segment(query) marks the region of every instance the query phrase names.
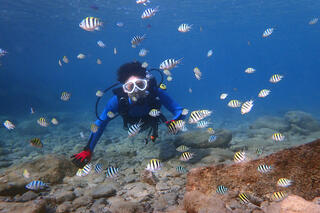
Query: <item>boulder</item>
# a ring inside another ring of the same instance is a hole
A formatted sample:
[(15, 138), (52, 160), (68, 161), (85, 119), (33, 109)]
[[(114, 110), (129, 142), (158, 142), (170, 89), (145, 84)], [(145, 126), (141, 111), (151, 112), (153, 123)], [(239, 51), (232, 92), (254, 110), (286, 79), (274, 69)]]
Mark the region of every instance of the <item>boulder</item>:
[(25, 203), (11, 202), (0, 202), (0, 212), (5, 213), (46, 213), (46, 201), (44, 200), (33, 200), (35, 201), (23, 202)]
[(22, 202), (26, 202), (32, 200), (33, 200), (38, 197), (38, 193), (37, 195), (36, 193), (32, 191), (29, 191), (25, 193), (20, 197), (19, 198), (17, 201)]
[(96, 187), (92, 189), (92, 197), (95, 199), (103, 198), (107, 198), (115, 195), (117, 191), (116, 187), (112, 184), (108, 183), (110, 184), (101, 184)]
[(141, 206), (137, 203), (136, 202), (122, 201), (121, 201), (112, 202), (112, 203), (110, 207), (110, 212), (115, 213), (141, 213), (145, 212)]
[(304, 199), (298, 196), (294, 195), (290, 195), (285, 199), (280, 202), (275, 202), (271, 203), (271, 205), (267, 207), (265, 212), (268, 213), (284, 213), (282, 212), (289, 213), (319, 213), (320, 211), (320, 205), (318, 205), (312, 202), (304, 200)]
[(313, 119), (312, 115), (301, 111), (290, 111), (285, 114), (285, 120), (294, 128), (298, 131), (301, 129), (308, 132), (320, 131), (320, 125), (318, 121), (314, 118)]
[[(263, 200), (269, 200), (270, 196), (272, 193), (280, 190), (276, 183), (281, 178), (288, 178), (294, 181), (294, 184), (286, 189), (287, 193), (291, 194), (295, 194), (309, 200), (311, 200), (320, 195), (320, 163), (319, 159), (320, 147), (320, 139), (300, 146), (282, 150), (262, 158), (237, 164), (236, 163), (229, 165), (221, 164), (208, 167), (202, 167), (193, 169), (188, 172), (186, 190), (189, 192), (196, 190), (207, 195), (214, 194), (218, 185), (223, 185), (229, 188), (229, 192), (232, 191), (236, 193), (241, 192), (246, 192), (262, 199)], [(271, 165), (274, 169), (268, 174), (262, 174), (257, 171), (257, 166), (262, 164)]]
[(75, 194), (73, 192), (69, 191), (63, 191), (61, 192), (56, 195), (56, 201), (58, 204), (62, 203), (66, 201), (71, 201), (75, 198)]
[[(25, 185), (34, 180), (40, 180), (46, 183), (54, 184), (62, 181), (65, 176), (72, 176), (76, 173), (77, 169), (69, 160), (63, 156), (47, 155), (36, 160), (29, 162), (24, 163), (10, 167), (4, 172), (0, 174), (0, 195), (7, 196), (12, 196), (26, 192)], [(25, 168), (30, 174), (30, 179), (23, 178), (23, 172)]]
[(174, 145), (177, 147), (181, 145), (185, 145), (192, 148), (214, 148), (219, 147), (224, 148), (228, 147), (232, 139), (232, 135), (231, 131), (223, 129), (219, 130), (216, 130), (215, 134), (217, 137), (216, 141), (215, 141), (211, 143), (208, 142), (209, 137), (209, 133), (202, 131), (204, 130), (190, 131), (176, 137), (174, 141)]
[(279, 131), (282, 132), (288, 131), (290, 129), (290, 125), (284, 118), (272, 116), (262, 116), (264, 117), (259, 117), (251, 126), (250, 124), (250, 129), (259, 129), (264, 128), (271, 129), (277, 132)]

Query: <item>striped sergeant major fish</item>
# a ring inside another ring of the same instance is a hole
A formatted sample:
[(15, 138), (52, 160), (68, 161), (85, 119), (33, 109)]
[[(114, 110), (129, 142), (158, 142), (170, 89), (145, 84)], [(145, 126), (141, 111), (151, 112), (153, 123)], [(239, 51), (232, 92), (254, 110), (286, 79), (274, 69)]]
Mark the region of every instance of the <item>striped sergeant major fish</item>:
[(183, 58), (181, 58), (177, 60), (170, 58), (171, 59), (167, 59), (160, 64), (159, 68), (162, 70), (170, 70), (174, 68), (179, 64), (180, 64)]
[(285, 178), (280, 178), (277, 182), (277, 186), (282, 187), (288, 187), (292, 185), (293, 183), (293, 181), (289, 179)]
[(189, 32), (191, 30), (192, 26), (193, 25), (186, 24), (182, 24), (178, 27), (178, 31), (181, 32), (186, 33), (184, 32)]
[(132, 137), (138, 134), (140, 131), (143, 124), (144, 123), (140, 120), (139, 122), (130, 126), (128, 132), (129, 137)]
[(41, 181), (37, 180), (35, 181), (33, 181), (26, 185), (25, 187), (28, 189), (37, 191), (38, 190), (42, 190), (48, 188), (49, 188), (48, 184), (45, 183)]
[(274, 75), (273, 74), (269, 80), (269, 82), (273, 83), (277, 83), (283, 79), (283, 75), (275, 74)]
[(138, 45), (146, 38), (146, 34), (145, 34), (141, 36), (134, 36), (131, 40), (131, 44), (134, 49), (137, 45)]
[(153, 9), (154, 8), (149, 8), (144, 11), (141, 16), (142, 19), (150, 18), (156, 14), (159, 10), (159, 6), (157, 6), (157, 7)]
[(146, 4), (151, 2), (148, 0), (136, 0), (136, 3), (139, 4), (143, 4), (144, 6), (148, 5)]
[(177, 172), (181, 174), (187, 173), (189, 171), (187, 169), (181, 166), (177, 166), (176, 169)]
[(246, 114), (250, 112), (254, 104), (253, 103), (254, 101), (253, 100), (249, 100), (249, 101), (244, 102), (241, 107), (241, 113), (242, 115)]
[(274, 28), (269, 28), (265, 30), (262, 35), (263, 38), (269, 37), (273, 32), (274, 30)]
[(88, 175), (92, 169), (93, 165), (90, 163), (89, 163), (82, 168), (83, 169), (78, 169), (77, 173), (76, 174), (77, 176), (82, 177)]
[(259, 92), (258, 97), (260, 98), (264, 98), (269, 95), (271, 91), (267, 89), (263, 89)]
[(257, 170), (261, 173), (270, 173), (268, 172), (272, 171), (272, 166), (266, 165), (259, 165), (257, 168)]
[(119, 168), (118, 168), (111, 166), (110, 168), (109, 166), (106, 170), (106, 177), (108, 178), (112, 178), (117, 176), (119, 171)]
[(79, 27), (87, 31), (101, 30), (100, 29), (100, 27), (103, 26), (103, 22), (101, 22), (98, 18), (92, 17), (87, 17), (81, 21), (79, 25)]
[(99, 174), (103, 169), (102, 166), (104, 166), (100, 163), (99, 163), (97, 164), (96, 164), (95, 168), (95, 172)]
[(162, 168), (162, 164), (160, 160), (156, 159), (151, 159), (149, 163), (147, 165), (146, 170), (151, 171), (149, 172), (153, 172), (161, 169)]
[(240, 163), (246, 160), (246, 153), (242, 151), (239, 151), (235, 153), (234, 158), (234, 162), (236, 163)]
[(246, 204), (250, 203), (250, 200), (248, 195), (246, 194), (248, 193), (240, 193), (238, 196), (239, 199), (242, 204)]
[(283, 134), (279, 133), (275, 133), (272, 135), (272, 139), (275, 141), (276, 141), (280, 142), (285, 140), (285, 136)]
[(180, 158), (181, 161), (188, 161), (194, 157), (194, 153), (187, 152), (183, 152)]
[(271, 197), (272, 200), (275, 201), (280, 201), (284, 199), (286, 197), (287, 197), (288, 194), (286, 192), (280, 191), (278, 192), (274, 192)]
[(228, 192), (228, 188), (222, 185), (219, 185), (217, 188), (216, 193), (217, 191), (217, 193), (222, 195)]

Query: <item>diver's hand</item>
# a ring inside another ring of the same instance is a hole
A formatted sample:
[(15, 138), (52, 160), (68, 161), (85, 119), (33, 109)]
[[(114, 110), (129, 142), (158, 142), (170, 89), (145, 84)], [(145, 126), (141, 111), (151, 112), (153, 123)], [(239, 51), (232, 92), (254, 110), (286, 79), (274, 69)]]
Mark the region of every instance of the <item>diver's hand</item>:
[(71, 155), (72, 160), (72, 164), (73, 163), (79, 168), (83, 168), (86, 164), (90, 162), (92, 153), (89, 149), (85, 150), (84, 150), (81, 152), (72, 156)]

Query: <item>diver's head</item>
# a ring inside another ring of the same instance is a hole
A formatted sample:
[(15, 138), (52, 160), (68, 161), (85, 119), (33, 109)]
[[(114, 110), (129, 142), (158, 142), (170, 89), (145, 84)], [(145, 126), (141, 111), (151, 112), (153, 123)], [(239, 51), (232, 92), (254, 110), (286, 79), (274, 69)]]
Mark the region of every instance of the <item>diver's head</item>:
[(131, 100), (135, 102), (142, 98), (146, 97), (148, 94), (147, 87), (148, 89), (148, 82), (146, 69), (142, 67), (140, 62), (130, 62), (132, 63), (127, 63), (121, 66), (118, 70), (118, 81), (123, 84), (123, 91), (128, 94), (128, 95)]

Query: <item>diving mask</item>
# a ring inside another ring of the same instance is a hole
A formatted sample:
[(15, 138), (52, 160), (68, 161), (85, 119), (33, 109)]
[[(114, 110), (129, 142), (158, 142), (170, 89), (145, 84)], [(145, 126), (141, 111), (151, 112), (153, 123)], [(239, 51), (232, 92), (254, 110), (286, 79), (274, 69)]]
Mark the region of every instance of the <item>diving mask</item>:
[(124, 92), (128, 93), (129, 94), (133, 93), (134, 92), (136, 88), (141, 91), (144, 91), (147, 87), (148, 83), (146, 79), (136, 79), (134, 80), (126, 82), (128, 83), (123, 84), (123, 88)]

